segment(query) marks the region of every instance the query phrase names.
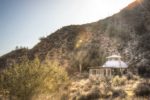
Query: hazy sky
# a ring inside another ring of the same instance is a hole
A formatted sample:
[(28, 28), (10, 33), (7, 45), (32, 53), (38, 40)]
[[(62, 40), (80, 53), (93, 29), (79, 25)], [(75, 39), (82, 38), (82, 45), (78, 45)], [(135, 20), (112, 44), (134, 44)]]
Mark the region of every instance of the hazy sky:
[(64, 26), (72, 24), (82, 24), (91, 22), (99, 20), (118, 12), (130, 3), (134, 1), (135, 0), (0, 0), (0, 55), (2, 55), (15, 49), (16, 46), (20, 46), (32, 48), (36, 43), (38, 43), (40, 37), (49, 35), (51, 33)]

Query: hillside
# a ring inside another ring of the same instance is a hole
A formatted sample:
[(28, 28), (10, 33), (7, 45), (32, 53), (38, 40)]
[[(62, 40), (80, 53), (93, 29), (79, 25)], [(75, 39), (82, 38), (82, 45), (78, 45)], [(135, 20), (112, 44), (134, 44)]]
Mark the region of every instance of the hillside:
[(43, 61), (46, 59), (59, 61), (62, 66), (66, 67), (67, 70), (79, 71), (78, 70), (81, 65), (85, 71), (88, 67), (101, 65), (105, 62), (105, 57), (111, 54), (118, 54), (122, 55), (125, 61), (129, 64), (131, 71), (137, 73), (138, 69), (142, 68), (141, 75), (149, 77), (150, 67), (149, 69), (150, 61), (150, 24), (150, 2), (147, 0), (137, 0), (131, 4), (127, 7), (122, 10), (118, 13), (112, 16), (102, 20), (95, 22), (82, 25), (74, 25), (66, 26), (58, 30), (47, 37), (39, 39), (42, 40), (31, 49), (24, 52), (19, 52), (19, 50), (14, 51), (5, 55), (0, 58), (0, 68), (8, 67), (7, 60), (14, 60), (14, 62), (18, 62), (19, 57), (27, 56), (30, 60), (37, 56)]

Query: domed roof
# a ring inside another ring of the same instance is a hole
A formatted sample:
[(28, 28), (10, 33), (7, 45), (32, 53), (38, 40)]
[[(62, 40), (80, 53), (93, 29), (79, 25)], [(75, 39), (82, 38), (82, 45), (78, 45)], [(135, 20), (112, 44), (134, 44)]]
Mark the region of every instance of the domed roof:
[(106, 56), (107, 60), (103, 66), (101, 67), (115, 68), (127, 68), (128, 66), (126, 63), (121, 60), (121, 56), (119, 55), (112, 55), (108, 57), (107, 58)]
[(108, 60), (110, 61), (106, 61), (106, 62), (102, 67), (116, 68), (127, 68), (128, 66), (126, 63), (120, 60)]
[(112, 58), (121, 58), (121, 56), (117, 55), (114, 55), (106, 57), (107, 59)]

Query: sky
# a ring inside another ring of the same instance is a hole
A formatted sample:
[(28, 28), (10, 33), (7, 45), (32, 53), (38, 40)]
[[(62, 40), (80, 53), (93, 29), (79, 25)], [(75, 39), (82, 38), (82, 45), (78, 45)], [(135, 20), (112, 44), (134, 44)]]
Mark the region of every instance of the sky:
[(129, 4), (136, 0), (0, 0), (0, 56), (1, 56), (13, 50), (15, 50), (16, 46), (19, 46), (31, 48), (39, 42), (39, 38), (47, 36), (64, 26), (70, 25), (73, 24), (83, 24), (97, 21), (101, 19), (103, 19), (114, 14), (118, 12)]

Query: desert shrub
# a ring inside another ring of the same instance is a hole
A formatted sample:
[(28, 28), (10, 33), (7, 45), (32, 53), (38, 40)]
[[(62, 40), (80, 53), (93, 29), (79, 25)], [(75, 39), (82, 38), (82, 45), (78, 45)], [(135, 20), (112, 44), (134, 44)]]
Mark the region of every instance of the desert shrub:
[(131, 73), (133, 72), (129, 72), (125, 75), (128, 81), (129, 80), (135, 80), (133, 81), (139, 80), (139, 76), (136, 74)]
[(125, 76), (119, 77), (120, 76), (115, 76), (112, 80), (112, 85), (117, 86), (124, 85), (126, 81), (126, 77)]
[(87, 94), (87, 98), (89, 98), (85, 100), (90, 100), (95, 99), (100, 97), (100, 92), (98, 88), (94, 88), (95, 89), (91, 89), (93, 90), (91, 91)]
[(96, 88), (94, 88), (90, 91), (88, 91), (90, 92), (85, 95), (81, 95), (78, 100), (91, 100), (96, 99), (100, 97), (100, 93), (99, 89), (95, 87)]
[(68, 98), (68, 94), (65, 94), (65, 93), (61, 95), (60, 99), (63, 100), (68, 100), (69, 96)]
[(134, 91), (136, 96), (150, 96), (150, 83), (143, 82), (145, 83), (140, 83)]
[(132, 73), (130, 72), (126, 74), (128, 80), (130, 80), (134, 78)]
[(118, 97), (123, 98), (125, 98), (127, 94), (126, 93), (124, 90), (120, 89), (116, 90), (113, 90), (112, 98), (113, 97), (114, 98)]
[(11, 67), (9, 67), (4, 70), (0, 73), (0, 90), (3, 89), (5, 89), (9, 91), (10, 92), (10, 96), (14, 96), (18, 98), (18, 100), (29, 100), (31, 99), (33, 95), (47, 93), (53, 93), (57, 91), (62, 84), (63, 82), (64, 84), (66, 83), (68, 79), (67, 74), (63, 68), (59, 66), (57, 62), (46, 62), (45, 64), (41, 64), (39, 60), (37, 59), (36, 59), (33, 61), (29, 61), (28, 59), (24, 59), (24, 61), (20, 64), (16, 64)]
[(142, 66), (138, 68), (138, 71), (139, 75), (145, 78), (149, 78), (150, 76), (150, 67), (148, 66)]

